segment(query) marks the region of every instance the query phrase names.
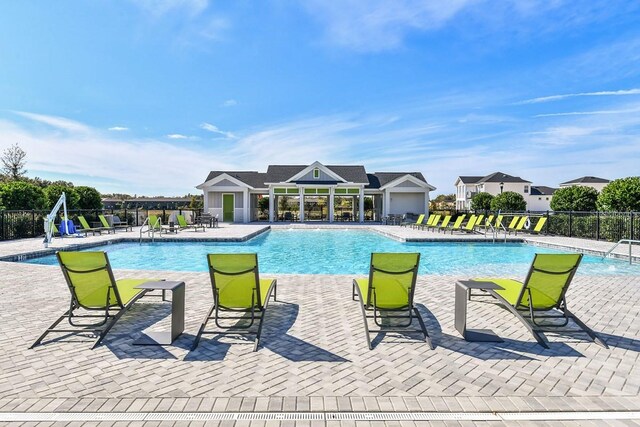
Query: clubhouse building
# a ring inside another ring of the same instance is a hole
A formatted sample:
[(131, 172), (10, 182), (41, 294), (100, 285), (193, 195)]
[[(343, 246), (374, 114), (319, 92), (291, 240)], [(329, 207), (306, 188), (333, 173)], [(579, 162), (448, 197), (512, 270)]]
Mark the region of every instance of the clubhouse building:
[(254, 221), (297, 221), (301, 222), (320, 221), (328, 222), (347, 221), (359, 222), (378, 221), (387, 215), (417, 214), (428, 213), (429, 192), (435, 190), (419, 172), (385, 172), (367, 173), (363, 165), (342, 165), (336, 166), (324, 165), (317, 161), (310, 165), (270, 165), (265, 173), (252, 171), (211, 171), (204, 182), (196, 187), (204, 192), (204, 211), (217, 216), (221, 222), (247, 223)]

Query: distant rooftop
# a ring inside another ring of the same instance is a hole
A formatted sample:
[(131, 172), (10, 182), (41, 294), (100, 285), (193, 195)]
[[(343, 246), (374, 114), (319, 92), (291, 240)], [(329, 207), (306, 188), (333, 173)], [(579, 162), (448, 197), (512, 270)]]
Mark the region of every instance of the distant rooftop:
[(599, 183), (603, 183), (605, 184), (610, 182), (610, 180), (602, 178), (591, 176), (584, 176), (579, 178), (561, 183), (560, 185), (575, 184), (581, 183), (588, 184)]
[(493, 182), (498, 183), (502, 182), (505, 183), (530, 183), (532, 182), (518, 177), (510, 175), (500, 172), (495, 172), (485, 176), (459, 176), (459, 179), (465, 184), (473, 184)]
[(558, 188), (554, 188), (545, 186), (531, 186), (531, 190), (530, 194), (533, 196), (538, 196), (553, 195), (557, 189)]

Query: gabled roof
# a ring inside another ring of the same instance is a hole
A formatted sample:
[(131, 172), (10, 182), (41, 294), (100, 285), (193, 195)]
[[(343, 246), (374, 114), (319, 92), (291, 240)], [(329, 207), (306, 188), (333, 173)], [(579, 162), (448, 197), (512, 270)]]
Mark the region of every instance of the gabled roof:
[(591, 183), (605, 183), (605, 184), (610, 182), (610, 180), (597, 177), (589, 176), (585, 176), (579, 178), (561, 183), (561, 185), (569, 184), (586, 183), (584, 184)]
[(474, 184), (484, 177), (481, 176), (459, 176), (458, 178), (462, 183), (467, 184)]
[[(348, 182), (367, 184), (368, 180), (364, 166), (358, 165), (323, 165), (328, 169)], [(309, 167), (309, 165), (270, 165), (267, 170), (267, 180), (264, 182), (271, 182), (275, 183), (280, 182), (285, 182), (305, 169)]]
[(223, 174), (226, 174), (246, 184), (251, 187), (256, 188), (265, 188), (265, 179), (267, 174), (253, 171), (211, 171), (204, 182), (207, 182)]
[(480, 179), (477, 183), (493, 182), (500, 183), (498, 182), (511, 183), (532, 183), (519, 177), (512, 176), (501, 172), (495, 172)]
[(535, 196), (549, 195), (553, 195), (557, 189), (555, 188), (544, 186), (531, 186), (531, 188), (530, 195)]
[(365, 186), (365, 188), (380, 188), (397, 179), (406, 175), (410, 175), (419, 180), (423, 182), (428, 184), (426, 180), (423, 175), (419, 172), (376, 172), (373, 174), (367, 174), (369, 182), (369, 185)]

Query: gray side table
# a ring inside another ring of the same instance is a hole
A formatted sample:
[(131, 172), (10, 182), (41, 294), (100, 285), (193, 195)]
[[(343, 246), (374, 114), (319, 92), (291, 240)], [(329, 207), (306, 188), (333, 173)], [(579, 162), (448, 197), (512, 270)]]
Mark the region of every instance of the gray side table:
[(138, 289), (161, 290), (164, 292), (168, 290), (172, 292), (171, 305), (171, 331), (151, 332), (144, 334), (133, 343), (136, 345), (170, 345), (184, 330), (185, 298), (185, 283), (181, 281), (156, 281), (154, 282), (147, 282), (135, 287)]
[(500, 290), (504, 288), (492, 282), (470, 281), (457, 281), (455, 291), (455, 327), (459, 333), (463, 336), (466, 341), (475, 342), (502, 342), (504, 341), (490, 329), (467, 329), (466, 321), (467, 313), (467, 303), (472, 289), (485, 290)]

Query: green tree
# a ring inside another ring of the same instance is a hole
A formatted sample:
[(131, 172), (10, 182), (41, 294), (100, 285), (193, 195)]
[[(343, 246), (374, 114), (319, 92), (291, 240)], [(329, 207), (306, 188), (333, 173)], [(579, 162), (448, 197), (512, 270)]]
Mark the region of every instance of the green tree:
[(102, 202), (101, 195), (95, 188), (87, 186), (80, 186), (72, 188), (78, 196), (78, 209), (100, 209), (103, 207)]
[(494, 196), (486, 192), (479, 192), (473, 196), (471, 203), (471, 209), (478, 211), (479, 210), (491, 210), (491, 203), (494, 198)]
[(188, 206), (188, 208), (193, 209), (202, 209), (204, 205), (203, 202), (203, 197), (200, 197), (192, 195), (191, 197), (190, 195), (190, 202)]
[(66, 204), (68, 209), (79, 209), (79, 196), (74, 187), (61, 184), (52, 184), (44, 189), (45, 203), (45, 208), (52, 209), (57, 202), (63, 192), (65, 192), (66, 198)]
[(500, 210), (504, 212), (511, 212), (522, 211), (526, 210), (526, 202), (524, 198), (521, 194), (515, 192), (507, 191), (496, 196), (492, 199), (490, 204), (491, 210), (495, 211)]
[(626, 177), (628, 178), (616, 179), (605, 186), (599, 195), (597, 201), (597, 205), (600, 210), (609, 211), (619, 211), (623, 212), (628, 211), (640, 212), (640, 177)]
[(269, 198), (268, 196), (264, 196), (260, 198), (259, 198), (257, 202), (258, 209), (262, 211), (268, 211), (269, 207)]
[(4, 151), (0, 159), (2, 163), (1, 171), (4, 176), (10, 179), (17, 180), (23, 177), (26, 173), (25, 164), (26, 152), (22, 150), (17, 143), (4, 150)]
[(597, 190), (591, 187), (579, 186), (572, 186), (558, 189), (553, 195), (550, 206), (554, 211), (595, 211), (598, 194)]
[(38, 186), (28, 182), (16, 181), (11, 181), (0, 184), (0, 199), (2, 200), (4, 208), (8, 210), (39, 209), (44, 208), (44, 203), (45, 197), (42, 189)]

